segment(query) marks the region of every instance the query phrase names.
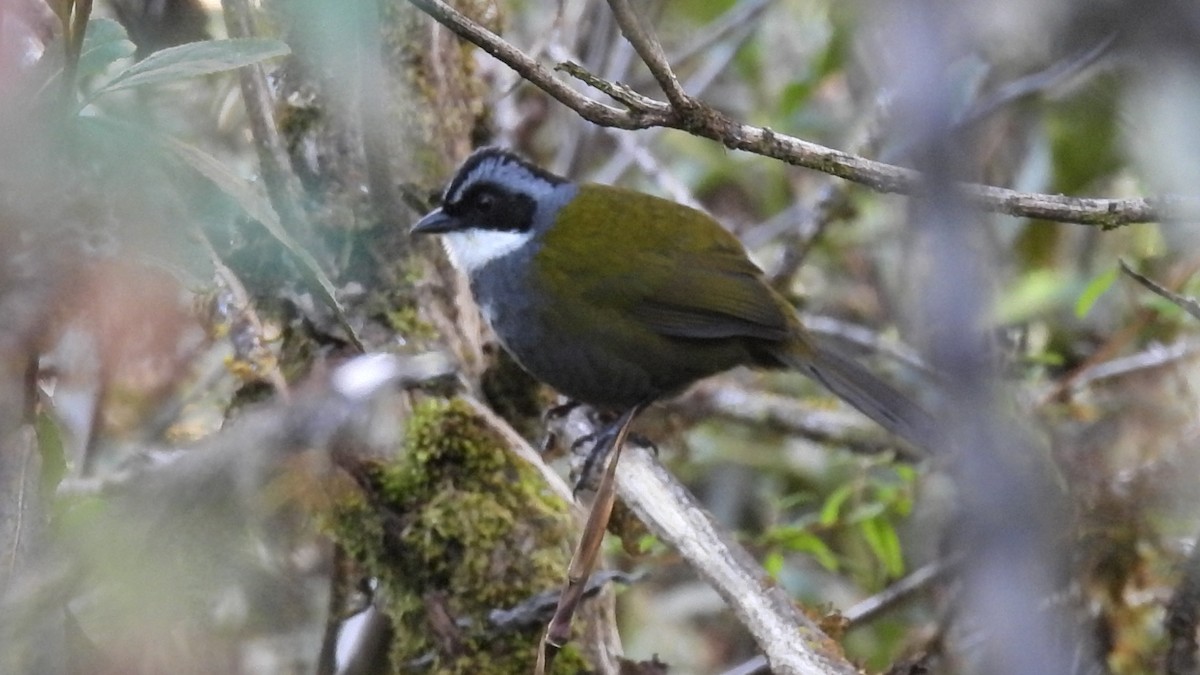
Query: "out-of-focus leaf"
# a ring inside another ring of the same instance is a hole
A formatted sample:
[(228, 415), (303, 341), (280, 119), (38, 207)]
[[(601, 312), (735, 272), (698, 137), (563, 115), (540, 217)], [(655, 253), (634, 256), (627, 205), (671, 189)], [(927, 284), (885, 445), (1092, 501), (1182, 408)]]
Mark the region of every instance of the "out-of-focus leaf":
[(848, 524), (855, 524), (881, 517), (888, 510), (888, 505), (879, 500), (873, 500), (856, 506), (844, 519), (844, 522)]
[(66, 472), (67, 466), (64, 443), (60, 426), (53, 416), (45, 412), (38, 412), (35, 427), (39, 450), (42, 461), (42, 485), (47, 494), (53, 494), (62, 478)]
[(334, 312), (340, 324), (352, 342), (361, 346), (355, 332), (347, 321), (344, 310), (336, 298), (336, 292), (332, 282), (309, 252), (297, 242), (283, 226), (266, 195), (255, 186), (235, 174), (216, 158), (195, 147), (165, 136), (158, 136), (159, 142), (166, 150), (207, 179), (244, 209), (248, 215), (260, 222), (279, 243), (292, 254), (302, 272), (324, 304)]
[(784, 562), (784, 557), (782, 553), (778, 551), (770, 551), (764, 558), (762, 565), (767, 574), (773, 579), (778, 577), (783, 568)]
[(819, 518), (819, 523), (826, 528), (836, 524), (841, 513), (841, 509), (846, 500), (854, 493), (854, 487), (849, 484), (841, 486), (829, 495), (822, 507)]
[(91, 99), (112, 91), (140, 86), (164, 83), (231, 70), (271, 58), (287, 55), (290, 51), (287, 45), (279, 40), (260, 38), (239, 38), (191, 43), (161, 50), (118, 74), (111, 80), (92, 92)]
[(997, 322), (1004, 324), (1025, 321), (1054, 306), (1061, 301), (1068, 291), (1067, 283), (1059, 272), (1047, 269), (1039, 269), (1024, 275), (1018, 280), (1014, 287), (1001, 298), (997, 304), (995, 311)]
[(864, 521), (858, 525), (865, 540), (875, 556), (883, 565), (889, 577), (894, 578), (904, 575), (904, 563), (901, 544), (895, 529), (889, 520), (885, 518), (873, 518)]
[(77, 67), (77, 76), (82, 79), (100, 74), (117, 60), (132, 55), (137, 47), (128, 39), (125, 29), (116, 21), (105, 18), (93, 18), (88, 23)]
[(1076, 95), (1050, 106), (1047, 125), (1055, 173), (1053, 190), (1065, 194), (1077, 194), (1085, 190), (1097, 180), (1108, 175), (1121, 166), (1122, 158), (1117, 142), (1121, 135), (1118, 124), (1118, 102), (1121, 94), (1119, 85), (1112, 78), (1097, 78), (1096, 82)]
[(836, 556), (826, 543), (813, 533), (801, 530), (791, 532), (786, 541), (786, 547), (792, 551), (809, 554), (823, 567), (831, 572), (839, 570), (840, 564)]
[[(359, 339), (347, 320), (343, 309), (337, 299), (333, 284), (315, 259), (283, 226), (269, 200), (261, 189), (234, 173), (219, 160), (196, 147), (167, 136), (143, 130), (136, 130), (163, 153), (164, 157), (188, 168), (200, 175), (237, 205), (249, 216), (260, 223), (292, 256), (311, 289), (334, 314), (352, 343), (361, 347)], [(101, 127), (110, 127), (113, 131), (135, 132), (133, 128), (122, 122), (106, 118), (81, 118), (85, 123)]]
[(1118, 276), (1118, 268), (1113, 268), (1093, 278), (1086, 286), (1075, 304), (1075, 315), (1079, 318), (1085, 317), (1090, 311), (1096, 302), (1114, 283)]
[[(117, 22), (103, 18), (96, 18), (89, 21), (77, 66), (76, 77), (80, 80), (100, 74), (116, 61), (134, 53), (135, 47), (127, 38), (124, 28)], [(64, 66), (62, 37), (58, 35), (46, 48), (43, 56), (35, 66), (44, 80), (39, 92), (60, 92)]]

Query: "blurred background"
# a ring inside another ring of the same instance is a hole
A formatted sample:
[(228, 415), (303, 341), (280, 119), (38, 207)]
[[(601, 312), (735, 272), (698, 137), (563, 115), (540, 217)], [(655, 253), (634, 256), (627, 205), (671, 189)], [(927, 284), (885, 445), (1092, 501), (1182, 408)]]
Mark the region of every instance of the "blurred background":
[[(410, 4), (396, 1), (0, 0), (0, 669), (6, 673), (218, 673), (527, 672), (541, 623), (486, 626), (488, 613), (558, 587), (578, 526), (568, 498), (533, 466), (507, 455), (510, 427), (538, 446), (553, 394), (522, 377), (493, 341), (436, 245), (406, 236), (458, 164), (478, 144), (502, 144), (565, 176), (635, 188), (703, 208), (739, 236), (774, 285), (794, 301), (809, 327), (938, 411), (946, 446), (914, 453), (800, 376), (739, 370), (717, 376), (648, 412), (643, 425), (670, 469), (770, 575), (842, 645), (846, 660), (871, 673), (1194, 673), (1200, 597), (1197, 378), (1199, 217), (1182, 207), (1152, 221), (1109, 227), (1023, 218), (980, 209), (959, 180), (1031, 193), (1120, 199), (1166, 195), (1195, 198), (1200, 178), (1200, 7), (1185, 1), (669, 0), (635, 3), (689, 94), (731, 119), (928, 175), (917, 196), (894, 195), (672, 129), (619, 130), (592, 124)], [(756, 643), (714, 590), (670, 548), (635, 523), (623, 523), (606, 548), (606, 567), (635, 574), (599, 600), (616, 606), (581, 620), (581, 654), (559, 663), (560, 672), (612, 671), (588, 659), (596, 625), (615, 617), (629, 672), (766, 673)], [(571, 61), (604, 80), (666, 100), (602, 1), (456, 3), (468, 18), (549, 67)], [(393, 354), (404, 367), (373, 377), (346, 370), (362, 352)], [(620, 108), (597, 91), (557, 71), (578, 92)]]

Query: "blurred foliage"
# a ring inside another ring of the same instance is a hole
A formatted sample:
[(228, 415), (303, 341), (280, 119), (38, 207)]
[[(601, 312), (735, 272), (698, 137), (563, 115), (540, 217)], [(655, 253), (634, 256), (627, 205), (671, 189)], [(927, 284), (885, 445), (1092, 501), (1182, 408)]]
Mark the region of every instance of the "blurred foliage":
[[(374, 293), (357, 286), (367, 266), (406, 265), (370, 238), (404, 223), (307, 240), (285, 228), (265, 187), (231, 72), (246, 64), (275, 64), (298, 47), (274, 38), (206, 40), (141, 55), (116, 20), (93, 16), (71, 65), (61, 37), (51, 37), (15, 80), (1, 71), (0, 247), (9, 252), (39, 241), (38, 255), (0, 266), (0, 296), (9, 330), (40, 351), (46, 381), (35, 429), (44, 491), (77, 486), (84, 459), (97, 452), (100, 472), (121, 469), (137, 443), (203, 438), (267, 392), (260, 369), (236, 370), (250, 332), (229, 289), (213, 280), (215, 254), (245, 283), (288, 382), (315, 371), (339, 342), (329, 313), (357, 326), (375, 321), (378, 345), (391, 347), (431, 337), (408, 288), (421, 274), (400, 268), (393, 288)], [(1074, 555), (1071, 587), (1117, 674), (1159, 671), (1165, 646), (1163, 612), (1197, 532), (1195, 349), (1167, 352), (1197, 341), (1198, 323), (1174, 304), (1131, 283), (1116, 271), (1118, 257), (1179, 293), (1199, 295), (1200, 240), (1189, 223), (1139, 225), (1110, 232), (995, 216), (975, 242), (998, 266), (989, 326), (1021, 419), (1042, 435), (1082, 525), (1062, 536)], [(491, 87), (486, 120), (473, 134), (501, 139), (546, 165), (700, 203), (751, 244), (757, 261), (773, 273), (786, 246), (806, 246), (804, 266), (782, 282), (808, 309), (863, 323), (886, 341), (924, 329), (907, 308), (923, 267), (903, 201), (673, 131), (596, 131), (483, 56), (471, 64)], [(889, 453), (864, 458), (837, 447), (839, 437), (810, 439), (720, 418), (688, 429), (670, 418), (661, 424), (663, 455), (720, 519), (740, 534), (779, 583), (808, 605), (846, 608), (948, 552), (955, 496), (942, 463), (898, 464)], [(565, 553), (556, 545), (522, 558), (522, 536), (569, 544), (558, 505), (534, 488), (534, 479), (493, 452), (496, 443), (460, 403), (422, 405), (396, 459), (371, 459), (329, 517), (329, 529), (367, 575), (381, 579), (393, 620), (406, 627), (394, 657), (401, 664), (442, 648), (425, 628), (431, 590), (464, 584), (478, 590), (479, 606), (452, 609), (482, 622), (485, 610), (554, 585)], [(118, 635), (113, 673), (135, 657), (136, 622), (108, 621), (101, 600), (116, 598), (128, 614), (162, 618), (153, 635), (196, 637), (187, 651), (159, 653), (155, 665), (212, 653), (217, 673), (244, 664), (233, 645), (284, 631), (216, 589), (231, 579), (262, 591), (249, 606), (268, 609), (309, 586), (292, 584), (304, 546), (263, 547), (296, 513), (252, 506), (214, 488), (206, 501), (189, 492), (156, 502), (111, 502), (100, 496), (49, 499), (56, 539), (92, 556), (96, 574), (110, 579), (76, 598), (89, 638)], [(733, 117), (841, 149), (901, 163), (910, 140), (890, 135), (888, 53), (874, 4), (820, 0), (682, 0), (644, 5), (691, 93)], [(1167, 175), (1194, 186), (1197, 131), (1188, 101), (1196, 77), (1161, 73), (1197, 69), (1182, 47), (1169, 65), (1124, 56), (1010, 102), (964, 134), (963, 146), (978, 149), (987, 181), (1031, 191), (1104, 196), (1152, 194)], [(624, 638), (635, 657), (658, 653), (681, 672), (718, 673), (756, 652), (726, 610), (652, 537), (642, 537), (637, 555), (613, 554), (622, 564), (654, 569), (653, 579), (623, 592)], [(537, 2), (502, 3), (504, 36), (550, 63), (568, 54), (596, 72), (656, 95), (653, 83), (606, 22), (604, 2), (564, 3), (556, 17)], [(982, 21), (989, 29), (964, 40), (941, 75), (953, 83), (957, 116), (1018, 77), (1052, 66), (1067, 38), (1091, 35), (1066, 22), (1041, 46), (1013, 38), (1004, 21)], [(853, 658), (878, 670), (928, 646), (946, 619), (941, 592), (930, 592), (848, 631), (845, 645)], [(291, 91), (280, 120), (293, 161), (360, 140), (331, 133), (340, 112)], [(316, 160), (294, 168), (306, 190), (305, 207), (330, 222), (379, 223), (319, 191), (348, 186), (361, 201), (369, 181), (353, 170), (332, 180)], [(541, 393), (500, 367), (483, 378), (484, 393), (534, 437)], [(51, 348), (78, 327), (104, 333), (105, 373), (87, 381)], [(809, 383), (786, 374), (722, 375), (738, 385), (796, 396), (821, 412), (834, 406)], [(825, 222), (812, 221), (815, 195), (841, 189), (849, 205)], [(173, 300), (200, 294), (220, 308), (210, 322), (179, 308)], [(453, 159), (401, 147), (425, 173)], [(519, 581), (517, 595), (487, 583), (495, 565)], [(270, 653), (316, 653), (315, 638), (307, 634)], [(354, 69), (354, 54), (336, 49), (316, 62)], [(187, 631), (176, 634), (171, 603), (182, 588)], [(920, 381), (886, 358), (874, 359), (905, 385)], [(467, 520), (481, 520), (496, 540), (471, 540)], [(495, 648), (508, 656), (528, 647), (532, 632)], [(721, 18), (752, 8), (749, 18), (713, 33)], [(78, 403), (98, 388), (109, 397), (94, 410)], [(436, 662), (447, 670), (488, 672), (447, 658)], [(214, 618), (227, 634), (187, 632)], [(381, 504), (408, 520), (389, 524), (373, 507)], [(349, 25), (354, 17), (325, 2), (324, 10)], [(261, 26), (289, 26), (268, 10)], [(38, 307), (30, 322), (15, 297)], [(193, 335), (224, 320), (220, 335)], [(408, 567), (388, 567), (397, 548)]]

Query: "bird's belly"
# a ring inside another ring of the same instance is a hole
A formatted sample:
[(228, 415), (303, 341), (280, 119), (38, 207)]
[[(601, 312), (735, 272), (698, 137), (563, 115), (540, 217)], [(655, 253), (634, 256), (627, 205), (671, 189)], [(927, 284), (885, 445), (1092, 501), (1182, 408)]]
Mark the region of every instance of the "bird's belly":
[(533, 286), (525, 275), (513, 272), (524, 268), (524, 263), (509, 261), (479, 269), (471, 284), (484, 316), (507, 351), (530, 374), (570, 398), (602, 408), (621, 409), (671, 395), (696, 380), (750, 361), (745, 342), (739, 339), (683, 339), (663, 336), (648, 329), (612, 305), (576, 294), (558, 295)]
[[(506, 330), (493, 323), (504, 346), (521, 366), (536, 378), (570, 398), (603, 408), (626, 408), (646, 400), (657, 398), (665, 393), (658, 390), (645, 368), (622, 358), (611, 349), (609, 345), (586, 338), (578, 339), (564, 335), (560, 330), (549, 328), (533, 317), (523, 317), (523, 325), (517, 330)], [(502, 315), (493, 317), (494, 321), (503, 322)]]
[(603, 408), (620, 409), (671, 395), (696, 380), (746, 362), (742, 346), (729, 340), (681, 341), (649, 333), (635, 334), (629, 330), (622, 331), (619, 318), (566, 316), (539, 311), (535, 308), (515, 306), (494, 306), (487, 309), (489, 321), (506, 349), (532, 375), (570, 398)]

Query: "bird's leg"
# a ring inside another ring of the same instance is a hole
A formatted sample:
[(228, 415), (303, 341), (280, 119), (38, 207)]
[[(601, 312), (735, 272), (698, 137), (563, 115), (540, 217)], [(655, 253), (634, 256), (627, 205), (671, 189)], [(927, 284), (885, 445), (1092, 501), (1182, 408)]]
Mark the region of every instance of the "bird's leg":
[[(576, 494), (582, 489), (595, 487), (600, 475), (600, 470), (604, 465), (607, 457), (614, 445), (614, 441), (626, 423), (624, 415), (614, 420), (600, 419), (597, 424), (601, 426), (594, 432), (582, 436), (572, 443), (571, 451), (574, 455), (586, 444), (591, 443), (572, 491)], [(656, 445), (643, 435), (627, 431), (628, 440), (636, 444), (651, 449), (657, 456), (658, 450)]]
[[(564, 418), (583, 403), (573, 399), (569, 399), (563, 403), (554, 406), (546, 410), (542, 415), (542, 421), (546, 430), (540, 445), (540, 453), (547, 457), (557, 456), (556, 450), (558, 445), (558, 436), (551, 424)], [(575, 451), (575, 443), (570, 450)]]
[(547, 423), (559, 420), (567, 415), (575, 409), (582, 405), (582, 402), (573, 399), (569, 399), (563, 403), (553, 406), (545, 411), (543, 415), (543, 422)]

